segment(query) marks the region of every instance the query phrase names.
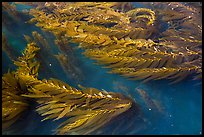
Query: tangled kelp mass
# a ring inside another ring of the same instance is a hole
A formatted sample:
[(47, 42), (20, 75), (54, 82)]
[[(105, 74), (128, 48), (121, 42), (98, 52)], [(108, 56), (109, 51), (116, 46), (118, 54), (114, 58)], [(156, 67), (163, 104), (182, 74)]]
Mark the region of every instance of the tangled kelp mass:
[[(190, 9), (186, 8), (175, 8), (169, 7), (164, 10), (159, 10), (156, 6), (153, 10), (146, 8), (129, 8), (127, 11), (121, 10), (122, 6), (112, 3), (96, 2), (92, 3), (88, 2), (77, 2), (75, 3), (65, 3), (45, 4), (45, 8), (40, 10), (34, 9), (30, 9), (30, 14), (34, 16), (29, 22), (31, 23), (36, 22), (36, 26), (40, 27), (44, 30), (49, 31), (54, 33), (56, 37), (64, 36), (71, 40), (71, 42), (80, 43), (79, 47), (85, 49), (84, 54), (85, 55), (96, 60), (100, 63), (106, 65), (112, 69), (111, 73), (118, 73), (134, 79), (154, 80), (167, 78), (168, 79), (175, 79), (173, 83), (180, 81), (191, 74), (201, 76), (201, 64), (202, 60), (200, 48), (202, 44), (201, 37), (202, 26), (195, 23), (195, 18), (189, 16)], [(162, 32), (159, 31), (161, 21), (167, 24), (170, 24), (168, 28)], [(177, 10), (184, 11), (178, 14)], [(191, 28), (193, 31), (189, 32)]]
[(67, 119), (60, 125), (56, 131), (57, 134), (69, 134), (75, 132), (78, 134), (88, 134), (92, 132), (101, 127), (108, 122), (113, 118), (126, 111), (130, 108), (132, 104), (132, 100), (118, 93), (102, 91), (94, 88), (86, 88), (79, 85), (81, 90), (76, 89), (65, 83), (57, 79), (41, 80), (38, 79), (38, 71), (40, 64), (35, 58), (37, 52), (40, 48), (37, 47), (36, 43), (32, 42), (33, 43), (29, 43), (23, 53), (23, 56), (18, 58), (18, 60), (13, 62), (19, 68), (13, 72), (9, 72), (3, 75), (2, 80), (2, 102), (3, 100), (2, 117), (3, 127), (6, 128), (10, 127), (20, 117), (22, 113), (29, 105), (29, 98), (34, 99), (40, 104), (36, 111), (42, 116), (46, 116), (42, 121), (49, 119), (57, 120), (66, 117)]

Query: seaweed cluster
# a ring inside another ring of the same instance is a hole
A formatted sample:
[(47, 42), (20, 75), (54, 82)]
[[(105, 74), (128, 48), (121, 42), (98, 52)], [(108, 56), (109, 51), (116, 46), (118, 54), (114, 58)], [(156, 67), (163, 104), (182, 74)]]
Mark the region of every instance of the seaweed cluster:
[(56, 129), (56, 134), (69, 134), (75, 132), (78, 134), (88, 134), (92, 132), (101, 127), (115, 117), (129, 109), (132, 105), (133, 101), (129, 98), (126, 97), (121, 94), (112, 92), (103, 91), (93, 88), (86, 88), (80, 85), (78, 86), (82, 89), (77, 89), (59, 80), (52, 78), (48, 80), (44, 79), (42, 80), (38, 79), (38, 71), (40, 64), (36, 59), (36, 55), (40, 48), (33, 42), (28, 44), (23, 53), (23, 56), (19, 57), (14, 63), (19, 68), (15, 71), (9, 72), (3, 75), (2, 80), (2, 119), (3, 129), (6, 129), (16, 122), (23, 112), (27, 109), (31, 102), (32, 99), (41, 105), (35, 110), (41, 115), (45, 118), (42, 121), (50, 119), (54, 120), (58, 120), (62, 118), (66, 118), (64, 122)]
[[(36, 26), (41, 27), (43, 30), (52, 32), (57, 37), (65, 37), (75, 43), (79, 43), (79, 47), (84, 49), (84, 55), (96, 60), (98, 63), (106, 65), (107, 67), (112, 68), (111, 73), (117, 73), (132, 79), (142, 79), (146, 81), (150, 80), (167, 79), (173, 79), (173, 83), (180, 81), (188, 76), (192, 74), (199, 78), (201, 77), (202, 69), (202, 60), (200, 47), (202, 43), (201, 38), (201, 33), (202, 27), (197, 27), (193, 29), (196, 25), (191, 17), (189, 19), (189, 9), (182, 10), (183, 12), (179, 13), (181, 8), (174, 8), (174, 10), (160, 10), (155, 8), (152, 10), (148, 8), (134, 8), (131, 6), (125, 10), (123, 5), (127, 5), (131, 3), (120, 4), (108, 2), (75, 2), (69, 3), (66, 3), (45, 4), (45, 9), (31, 9), (30, 14), (34, 17), (28, 22), (32, 23), (36, 22)], [(161, 22), (172, 24), (164, 31), (160, 33), (161, 26)]]

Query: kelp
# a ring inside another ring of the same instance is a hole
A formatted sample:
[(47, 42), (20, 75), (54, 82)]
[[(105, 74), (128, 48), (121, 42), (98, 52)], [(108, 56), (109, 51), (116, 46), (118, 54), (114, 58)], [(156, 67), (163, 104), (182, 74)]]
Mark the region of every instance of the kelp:
[[(36, 26), (40, 27), (44, 30), (52, 32), (57, 37), (65, 37), (73, 43), (79, 43), (79, 47), (85, 49), (84, 55), (85, 55), (98, 61), (97, 62), (113, 69), (113, 72), (118, 72), (114, 70), (123, 69), (130, 70), (126, 68), (133, 68), (139, 72), (143, 70), (149, 70), (145, 72), (147, 76), (152, 76), (148, 79), (156, 79), (157, 77), (164, 78), (170, 75), (176, 74), (180, 76), (187, 76), (184, 72), (188, 73), (187, 68), (195, 70), (192, 72), (197, 74), (198, 69), (193, 69), (194, 65), (190, 65), (185, 66), (187, 63), (195, 60), (199, 60), (200, 54), (198, 47), (202, 44), (199, 33), (194, 37), (194, 33), (199, 31), (192, 32), (182, 24), (190, 21), (190, 24), (194, 23), (189, 16), (188, 8), (178, 8), (179, 6), (169, 6), (172, 3), (167, 3), (168, 7), (163, 4), (155, 3), (152, 4), (153, 10), (146, 8), (133, 8), (126, 11), (121, 11), (121, 8), (117, 9), (117, 3), (96, 3), (98, 2), (90, 3), (77, 2), (75, 3), (68, 3), (63, 6), (59, 6), (51, 13), (45, 10), (40, 10), (32, 9), (29, 13), (35, 17), (28, 22), (32, 23), (36, 22)], [(162, 32), (155, 30), (159, 29), (158, 24), (162, 22), (167, 22), (170, 26)], [(162, 71), (164, 70), (161, 68), (166, 68), (172, 71), (165, 71), (165, 77), (162, 72), (155, 73), (155, 70)], [(133, 73), (127, 71), (123, 71), (128, 75)], [(198, 63), (196, 68), (202, 68)], [(174, 78), (179, 80), (179, 77), (175, 76)], [(157, 8), (158, 6), (166, 11)], [(173, 70), (179, 73), (172, 73)], [(144, 77), (137, 77), (137, 79), (142, 78)], [(189, 27), (193, 30), (193, 26)]]
[(2, 77), (2, 129), (5, 130), (6, 130), (16, 122), (21, 115), (28, 107), (29, 106), (27, 100), (19, 95), (23, 93), (22, 87), (18, 85), (19, 83), (19, 82), (15, 73), (10, 72), (5, 74)]
[(36, 54), (36, 53), (40, 48), (37, 47), (35, 43), (29, 43), (27, 46), (27, 47), (22, 54), (23, 54), (23, 56), (18, 58), (17, 61), (14, 61), (14, 64), (19, 67), (18, 68), (16, 72), (17, 74), (21, 74), (30, 75), (34, 77), (37, 77), (38, 75), (39, 62), (37, 62), (34, 58)]
[[(53, 31), (57, 32), (59, 34), (64, 33), (56, 30), (60, 30), (60, 31), (64, 30), (63, 26), (67, 24), (66, 22), (69, 21), (86, 22), (93, 26), (93, 25), (100, 26), (101, 26), (100, 23), (109, 23), (109, 25), (107, 25), (101, 24), (110, 30), (114, 29), (115, 27), (119, 32), (121, 24), (123, 26), (128, 26), (127, 30), (135, 30), (142, 29), (141, 27), (135, 28), (132, 22), (131, 24), (129, 18), (125, 13), (119, 12), (118, 12), (109, 7), (106, 7), (106, 4), (102, 3), (93, 3), (94, 6), (95, 5), (101, 5), (99, 6), (104, 8), (97, 10), (100, 7), (98, 6), (95, 7), (93, 6), (90, 7), (85, 4), (81, 3), (74, 3), (74, 6), (71, 4), (67, 4), (67, 7), (73, 7), (71, 8), (56, 9), (51, 13), (47, 15), (47, 13), (42, 11), (43, 10), (39, 11), (34, 9), (30, 10), (30, 14), (36, 17), (32, 19), (28, 22), (36, 22), (37, 20), (37, 26), (41, 27), (46, 30)], [(47, 20), (43, 23), (41, 19)], [(115, 24), (111, 26), (111, 23), (115, 23)], [(59, 28), (54, 28), (52, 27), (56, 26)], [(89, 29), (90, 32), (93, 29)], [(88, 3), (88, 5), (90, 4), (91, 5), (92, 3)], [(82, 8), (81, 5), (83, 5), (84, 6)], [(76, 6), (78, 6), (79, 7), (74, 7)], [(110, 17), (113, 16), (115, 17)], [(150, 33), (145, 33), (148, 34)]]
[[(112, 118), (116, 116), (125, 111), (131, 107), (131, 101), (121, 97), (123, 96), (111, 92), (109, 93), (98, 90), (94, 88), (85, 88), (81, 90), (76, 89), (61, 81), (55, 79), (51, 79), (47, 81), (42, 81), (38, 84), (32, 87), (28, 95), (23, 95), (21, 96), (32, 98), (36, 98), (40, 105), (37, 110), (40, 115), (45, 116), (42, 121), (49, 119), (57, 120), (62, 118), (67, 117), (67, 118), (59, 127), (56, 131), (57, 134), (68, 134), (72, 132), (76, 132), (79, 134), (87, 134), (93, 131), (102, 126), (106, 123)], [(100, 121), (96, 121), (96, 119), (100, 119)]]
[(2, 33), (2, 51), (3, 51), (7, 54), (10, 59), (11, 60), (15, 60), (17, 57), (19, 53), (17, 52), (19, 51), (14, 50), (16, 49), (12, 47), (8, 42), (6, 37), (4, 33)]
[[(148, 20), (147, 25), (152, 25), (154, 23), (155, 19), (155, 12), (149, 9), (145, 8), (138, 8), (131, 10), (125, 13), (135, 20), (139, 20), (140, 18), (144, 18)], [(144, 15), (141, 14), (144, 13), (148, 13)]]
[[(48, 77), (56, 77), (55, 73), (49, 68), (51, 67), (50, 64), (51, 64), (50, 60), (55, 60), (55, 58), (54, 58), (52, 50), (50, 44), (51, 46), (51, 42), (47, 39), (49, 38), (45, 38), (44, 35), (41, 34), (35, 31), (32, 32), (32, 37), (31, 37), (28, 35), (24, 35), (24, 37), (28, 44), (29, 43), (36, 43), (40, 49), (37, 53), (35, 57), (35, 58), (40, 64), (39, 68), (39, 72), (45, 72), (44, 75), (46, 75)], [(46, 58), (43, 57), (46, 56)]]
[(176, 83), (184, 79), (191, 74), (196, 72), (201, 69), (197, 68), (199, 67), (194, 66), (190, 68), (188, 67), (168, 68), (164, 67), (160, 68), (145, 68), (141, 69), (129, 68), (118, 68), (114, 69), (109, 73), (118, 73), (122, 75), (130, 78), (131, 79), (135, 79), (133, 80), (139, 79), (137, 80), (143, 79), (143, 82), (146, 82), (153, 79), (155, 80), (159, 80), (164, 78), (171, 79), (176, 79), (170, 84)]
[(77, 89), (57, 79), (52, 78), (48, 80), (44, 79), (42, 80), (38, 79), (38, 74), (39, 62), (35, 59), (36, 53), (39, 49), (36, 45), (37, 44), (33, 42), (29, 43), (23, 53), (22, 52), (23, 56), (19, 57), (17, 61), (14, 61), (14, 64), (18, 66), (17, 70), (11, 73), (4, 74), (2, 78), (2, 95), (3, 107), (2, 120), (4, 127), (8, 127), (15, 122), (22, 113), (30, 104), (31, 99), (35, 101), (41, 105), (35, 110), (43, 117), (42, 121), (50, 119), (57, 120), (64, 118), (66, 118), (64, 122), (56, 129), (56, 134), (69, 134), (75, 132), (78, 134), (88, 134), (94, 131), (108, 123), (111, 119), (128, 110), (131, 106), (132, 100), (118, 93), (102, 91), (95, 88), (87, 88), (80, 85), (78, 86), (82, 89)]
[[(158, 11), (159, 15), (161, 16), (162, 20), (168, 23), (169, 27), (170, 28), (166, 30), (169, 31), (169, 29), (173, 30), (175, 34), (174, 33), (173, 36), (181, 37), (186, 35), (187, 34), (191, 37), (195, 37), (196, 39), (196, 41), (201, 41), (202, 31), (202, 26), (201, 22), (202, 22), (200, 17), (201, 15), (201, 13), (197, 11), (198, 10), (190, 6), (185, 5), (184, 3), (174, 2), (169, 2), (167, 3), (153, 3), (153, 6), (156, 11)], [(191, 41), (189, 41), (189, 45), (191, 45)], [(186, 40), (188, 39), (184, 37), (185, 41)], [(178, 35), (178, 32), (180, 32), (180, 35)], [(181, 44), (184, 45), (185, 45), (185, 43)], [(168, 36), (172, 36), (172, 35), (168, 35)], [(163, 35), (165, 39), (165, 37), (163, 34), (162, 37)], [(163, 32), (166, 33), (166, 32), (167, 31)], [(200, 42), (199, 44), (201, 44)], [(177, 31), (178, 30), (180, 31)]]
[(25, 82), (20, 79), (20, 75), (23, 75), (35, 78), (39, 75), (38, 74), (39, 63), (35, 61), (34, 57), (39, 49), (39, 48), (36, 47), (35, 43), (29, 43), (23, 53), (22, 53), (24, 56), (18, 58), (18, 60), (14, 61), (14, 64), (18, 66), (18, 69), (14, 72), (9, 72), (3, 75), (2, 78), (2, 121), (3, 129), (7, 129), (8, 128), (15, 123), (25, 110), (28, 108), (29, 104), (26, 98), (25, 98), (20, 95), (26, 92), (27, 92), (27, 86)]

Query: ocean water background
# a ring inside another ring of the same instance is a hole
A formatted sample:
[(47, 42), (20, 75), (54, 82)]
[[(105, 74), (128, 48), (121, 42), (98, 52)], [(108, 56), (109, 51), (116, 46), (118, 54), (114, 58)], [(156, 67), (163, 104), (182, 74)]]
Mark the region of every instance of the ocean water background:
[[(124, 134), (122, 135), (137, 134), (146, 135), (150, 134), (157, 135), (155, 134), (164, 135), (166, 134), (175, 135), (185, 134), (196, 135), (202, 134), (202, 85), (201, 81), (195, 81), (188, 79), (173, 85), (169, 85), (169, 80), (152, 81), (147, 83), (141, 84), (141, 81), (133, 81), (118, 75), (106, 73), (110, 70), (102, 65), (95, 65), (96, 61), (90, 59), (81, 54), (83, 50), (76, 48), (74, 48), (74, 52), (76, 59), (80, 65), (79, 67), (83, 72), (84, 79), (79, 83), (75, 81), (71, 78), (66, 76), (60, 67), (58, 62), (55, 60), (50, 60), (51, 65), (50, 68), (57, 78), (68, 83), (72, 86), (76, 87), (80, 84), (86, 87), (93, 87), (99, 89), (103, 89), (107, 91), (117, 92), (128, 95), (131, 95), (140, 106), (140, 112), (139, 117), (137, 110), (133, 110), (129, 113), (123, 114), (108, 125), (93, 134)], [(3, 133), (6, 134), (37, 135), (53, 134), (53, 131), (63, 119), (60, 121), (53, 121), (49, 120), (42, 122), (39, 121), (43, 118), (37, 114), (34, 109), (38, 104), (34, 104), (24, 115), (14, 127), (13, 130)], [(32, 24), (23, 23), (19, 25), (14, 24), (8, 31), (3, 25), (2, 32), (4, 32), (10, 45), (19, 51), (19, 55), (23, 51), (26, 45), (23, 35), (25, 34), (31, 36), (31, 31), (37, 31), (41, 34), (44, 32)], [(139, 88), (145, 90), (151, 98), (157, 101), (163, 110), (162, 114), (153, 111), (148, 108), (142, 99), (134, 88)], [(16, 68), (6, 54), (2, 50), (2, 74), (8, 72), (8, 69), (15, 70)], [(47, 37), (50, 41), (54, 43), (53, 37), (50, 33)], [(18, 11), (30, 7), (21, 6), (17, 6)], [(53, 44), (53, 54), (57, 54), (59, 52)], [(135, 2), (135, 7), (143, 7), (143, 5)], [(44, 78), (44, 74), (40, 74), (40, 78)], [(72, 46), (77, 48), (77, 44), (72, 44)]]

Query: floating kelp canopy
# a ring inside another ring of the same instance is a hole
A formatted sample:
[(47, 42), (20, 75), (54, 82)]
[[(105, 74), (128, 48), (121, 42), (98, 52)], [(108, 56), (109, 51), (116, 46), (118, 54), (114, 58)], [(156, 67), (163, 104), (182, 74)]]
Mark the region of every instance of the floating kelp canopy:
[[(180, 81), (191, 74), (201, 76), (201, 60), (202, 62), (200, 45), (201, 46), (202, 42), (200, 37), (201, 33), (196, 34), (193, 32), (198, 32), (196, 28), (191, 31), (194, 33), (190, 33), (188, 28), (184, 25), (187, 22), (194, 23), (189, 16), (189, 12), (183, 12), (179, 13), (167, 8), (165, 12), (156, 9), (140, 8), (131, 8), (125, 11), (119, 6), (114, 6), (118, 3), (102, 2), (73, 2), (71, 3), (65, 3), (45, 4), (45, 8), (39, 9), (31, 9), (30, 14), (35, 17), (28, 22), (32, 23), (35, 22), (36, 26), (40, 27), (44, 30), (52, 32), (57, 37), (67, 37), (72, 42), (79, 43), (79, 47), (85, 49), (84, 55), (85, 55), (96, 60), (100, 63), (112, 68), (112, 73), (118, 73), (124, 76), (133, 78), (134, 79), (144, 79), (144, 81), (162, 79), (175, 79), (173, 83)], [(176, 28), (168, 27), (165, 31), (161, 32), (159, 31), (160, 25), (159, 27), (160, 22), (174, 23), (180, 21)], [(190, 36), (182, 34), (189, 32)]]

